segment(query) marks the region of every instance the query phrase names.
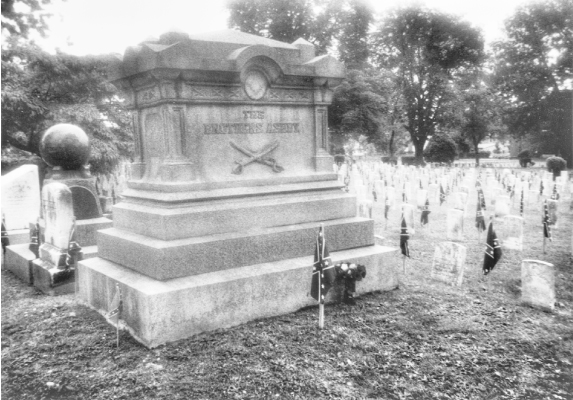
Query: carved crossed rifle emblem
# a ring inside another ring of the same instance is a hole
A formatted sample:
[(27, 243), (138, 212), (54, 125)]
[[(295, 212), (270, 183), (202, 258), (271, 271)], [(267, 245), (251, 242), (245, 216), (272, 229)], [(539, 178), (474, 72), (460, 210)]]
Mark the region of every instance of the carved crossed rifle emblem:
[(267, 145), (266, 145), (257, 152), (252, 151), (243, 147), (232, 141), (230, 141), (230, 145), (234, 148), (248, 157), (250, 157), (241, 161), (235, 161), (236, 165), (231, 172), (234, 174), (241, 174), (245, 166), (255, 162), (271, 167), (272, 171), (276, 173), (281, 173), (284, 169), (282, 166), (278, 165), (275, 159), (267, 156), (270, 153), (279, 146), (279, 142), (277, 140)]

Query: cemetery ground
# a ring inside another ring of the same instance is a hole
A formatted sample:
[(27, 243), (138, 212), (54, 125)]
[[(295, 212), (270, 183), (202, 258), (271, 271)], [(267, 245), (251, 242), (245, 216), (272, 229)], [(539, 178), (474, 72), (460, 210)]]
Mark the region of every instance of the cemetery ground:
[[(504, 250), (503, 257), (492, 272), (489, 291), (481, 280), (485, 232), (479, 241), (474, 225), (476, 200), (472, 189), (464, 220), (464, 244), (467, 248), (467, 261), (462, 287), (453, 287), (430, 280), (429, 273), (435, 244), (445, 240), (446, 205), (431, 204), (430, 225), (417, 228), (409, 241), (411, 256), (402, 272), (402, 255), (395, 253), (401, 287), (397, 290), (360, 296), (356, 305), (334, 304), (326, 306), (325, 329), (319, 332), (317, 306), (291, 314), (252, 322), (233, 328), (206, 333), (149, 350), (140, 345), (126, 332), (120, 332), (120, 346), (116, 348), (116, 331), (99, 314), (76, 301), (73, 295), (49, 297), (22, 283), (7, 271), (2, 270), (2, 394), (4, 399), (309, 399), (323, 398), (434, 399), (573, 399), (573, 269), (570, 257), (571, 230), (573, 215), (569, 208), (569, 196), (559, 203), (559, 226), (553, 229), (553, 239), (544, 255), (540, 203), (532, 201), (525, 208), (524, 251)], [(520, 271), (522, 259), (537, 259), (555, 264), (557, 305), (553, 314), (520, 305)], [(387, 228), (383, 217), (383, 203), (374, 202), (376, 233), (384, 237), (384, 244), (398, 248), (400, 213), (398, 204), (391, 208)], [(519, 204), (516, 200), (511, 214), (519, 215)], [(487, 215), (493, 211), (488, 199)]]

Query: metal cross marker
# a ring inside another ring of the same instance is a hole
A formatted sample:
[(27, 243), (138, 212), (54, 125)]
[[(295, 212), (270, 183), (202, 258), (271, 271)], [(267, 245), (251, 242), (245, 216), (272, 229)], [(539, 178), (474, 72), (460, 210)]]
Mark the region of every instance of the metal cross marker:
[(232, 169), (232, 174), (240, 174), (243, 172), (243, 168), (248, 165), (255, 162), (265, 165), (270, 166), (274, 172), (278, 173), (282, 172), (284, 168), (277, 164), (276, 159), (269, 157), (265, 157), (279, 146), (279, 143), (276, 139), (275, 141), (263, 147), (260, 151), (256, 152), (251, 151), (239, 145), (232, 141), (230, 141), (230, 145), (237, 150), (249, 157), (250, 158), (240, 161), (234, 161), (238, 165)]

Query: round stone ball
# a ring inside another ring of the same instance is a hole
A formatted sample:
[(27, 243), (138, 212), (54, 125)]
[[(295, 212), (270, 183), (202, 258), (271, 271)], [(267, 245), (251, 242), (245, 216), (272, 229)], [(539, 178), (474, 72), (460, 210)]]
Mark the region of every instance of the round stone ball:
[(73, 170), (81, 168), (89, 161), (90, 151), (89, 137), (80, 127), (70, 124), (61, 123), (53, 126), (46, 131), (42, 137), (40, 144), (40, 153), (44, 161), (52, 167), (61, 167), (65, 170)]

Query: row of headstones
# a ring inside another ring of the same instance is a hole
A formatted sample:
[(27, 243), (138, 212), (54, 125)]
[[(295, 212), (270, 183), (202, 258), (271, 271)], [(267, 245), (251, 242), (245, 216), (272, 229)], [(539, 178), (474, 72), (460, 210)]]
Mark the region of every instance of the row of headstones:
[[(522, 303), (541, 309), (552, 311), (554, 308), (556, 299), (555, 288), (555, 269), (553, 264), (538, 260), (522, 260), (521, 269), (521, 299)], [(464, 272), (467, 252), (466, 247), (460, 244), (452, 242), (443, 242), (436, 245), (430, 273), (430, 277), (435, 280), (447, 283), (453, 286), (461, 286)]]

